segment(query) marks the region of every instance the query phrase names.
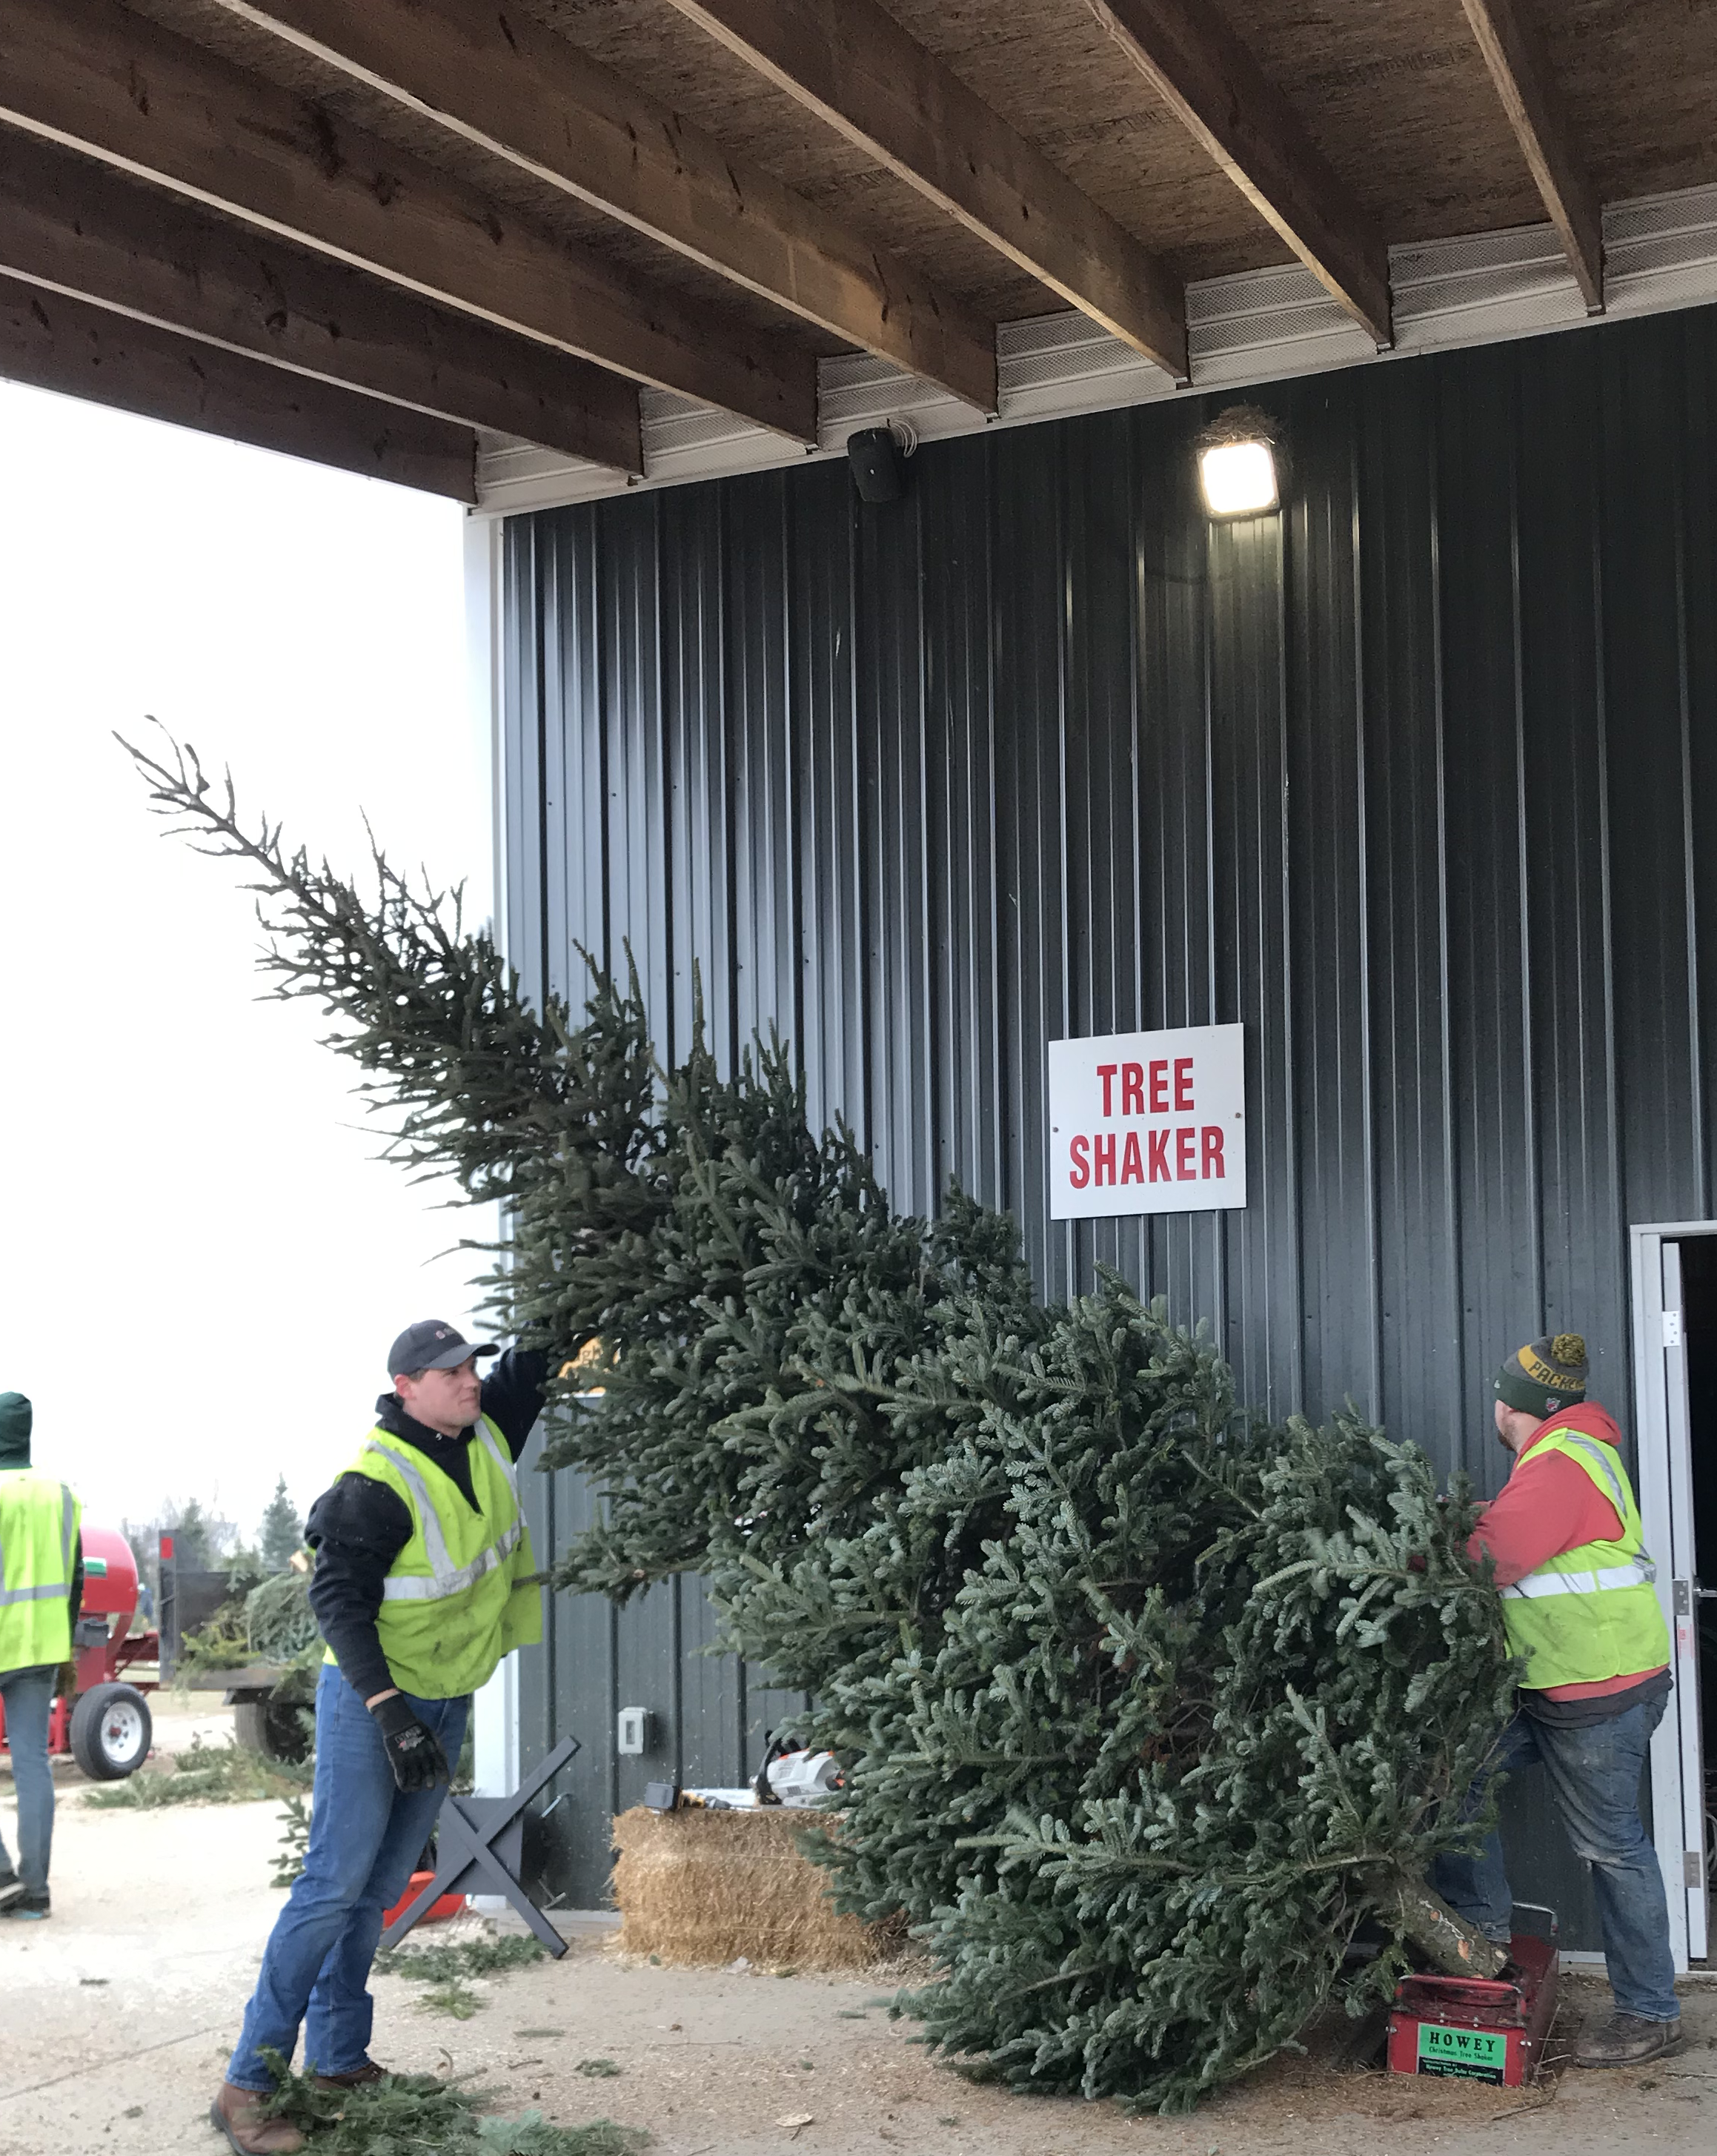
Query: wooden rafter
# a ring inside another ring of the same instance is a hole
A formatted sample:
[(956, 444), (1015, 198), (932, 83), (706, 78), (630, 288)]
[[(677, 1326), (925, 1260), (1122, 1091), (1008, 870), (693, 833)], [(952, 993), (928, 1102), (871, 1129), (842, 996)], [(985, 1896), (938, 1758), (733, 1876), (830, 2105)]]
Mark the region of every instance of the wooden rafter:
[(220, 0), (228, 12), (284, 38), (363, 85), (824, 329), (944, 388), (987, 413), (997, 408), (994, 327), (913, 269), (759, 169), (732, 157), (711, 138), (512, 6), (497, 8), (483, 0)]
[(1536, 29), (1513, 0), (1462, 0), (1467, 15), (1508, 117), (1590, 312), (1603, 310), (1602, 214), (1597, 194), (1574, 144), (1559, 91), (1549, 70)]
[(1156, 258), (896, 23), (875, 0), (670, 0), (677, 10), (1012, 261), (1182, 382), (1188, 372), (1181, 290)]
[(476, 438), (471, 429), (182, 336), (52, 291), (0, 275), (0, 377), (474, 504)]
[(1392, 342), (1386, 246), (1330, 167), (1284, 97), (1263, 73), (1249, 50), (1206, 0), (1086, 0), (1095, 18), (1214, 161), (1325, 287), (1381, 346)]
[(810, 359), (761, 347), (730, 320), (682, 295), (644, 286), (594, 252), (550, 236), (474, 187), (352, 126), (329, 110), (262, 80), (107, 0), (0, 0), (0, 117), (451, 306), (633, 377), (721, 408), (801, 442), (815, 440), (815, 368)]
[(0, 129), (0, 272), (329, 381), (633, 473), (642, 471), (638, 390), (621, 377), (475, 320), (435, 309), (410, 294), (324, 257), (305, 254), (37, 137)]

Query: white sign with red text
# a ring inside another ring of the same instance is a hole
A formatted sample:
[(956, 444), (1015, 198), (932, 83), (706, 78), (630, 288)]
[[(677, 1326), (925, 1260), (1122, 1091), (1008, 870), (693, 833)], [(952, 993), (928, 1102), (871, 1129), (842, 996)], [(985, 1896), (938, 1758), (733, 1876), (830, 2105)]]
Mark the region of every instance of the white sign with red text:
[(1246, 1204), (1243, 1026), (1237, 1024), (1051, 1042), (1048, 1050), (1051, 1218), (1064, 1219), (1236, 1208)]

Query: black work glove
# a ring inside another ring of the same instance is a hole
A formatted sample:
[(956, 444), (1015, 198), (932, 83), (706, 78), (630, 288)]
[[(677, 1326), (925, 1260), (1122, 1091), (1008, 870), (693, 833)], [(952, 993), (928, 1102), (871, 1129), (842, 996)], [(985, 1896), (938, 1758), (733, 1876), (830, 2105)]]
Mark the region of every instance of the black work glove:
[(450, 1782), (449, 1767), (438, 1739), (417, 1717), (406, 1697), (397, 1693), (377, 1702), (370, 1710), (382, 1733), (390, 1767), (398, 1790), (409, 1794), (428, 1790)]

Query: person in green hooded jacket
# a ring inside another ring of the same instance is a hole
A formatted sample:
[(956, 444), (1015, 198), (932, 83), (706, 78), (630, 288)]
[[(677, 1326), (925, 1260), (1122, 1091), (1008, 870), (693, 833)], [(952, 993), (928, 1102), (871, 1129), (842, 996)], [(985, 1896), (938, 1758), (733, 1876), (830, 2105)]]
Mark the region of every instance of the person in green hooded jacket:
[(0, 1917), (40, 1920), (49, 1913), (48, 1876), (55, 1800), (49, 1750), (49, 1720), (59, 1671), (71, 1661), (74, 1630), (81, 1594), (80, 1507), (69, 1487), (31, 1467), (33, 1408), (25, 1395), (0, 1393), (0, 1699), (12, 1759), (18, 1814), (18, 1867), (0, 1840)]

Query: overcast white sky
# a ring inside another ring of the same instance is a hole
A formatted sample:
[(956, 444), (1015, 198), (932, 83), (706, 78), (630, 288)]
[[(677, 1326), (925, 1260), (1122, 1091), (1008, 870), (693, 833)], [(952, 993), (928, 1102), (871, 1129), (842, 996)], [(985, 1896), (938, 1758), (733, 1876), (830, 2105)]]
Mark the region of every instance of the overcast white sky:
[(290, 835), (356, 867), (366, 809), (391, 858), (476, 884), (486, 913), (487, 836), (466, 685), (461, 512), (457, 505), (9, 384), (0, 391), (0, 1383), (34, 1400), (37, 1460), (74, 1483), (93, 1521), (150, 1518), (163, 1500), (201, 1497), (251, 1532), (280, 1471), (301, 1511), (356, 1452), (397, 1330), (423, 1315), (468, 1320), (472, 1258), (438, 1255), (483, 1220), (448, 1212), (384, 1163), (350, 1090), (355, 1067), (319, 1046), (313, 1006), (258, 1001), (257, 927), (235, 871), (165, 837), (112, 728), (137, 737), (151, 711), (195, 744), (211, 768), (230, 761), (244, 804), (284, 817)]

